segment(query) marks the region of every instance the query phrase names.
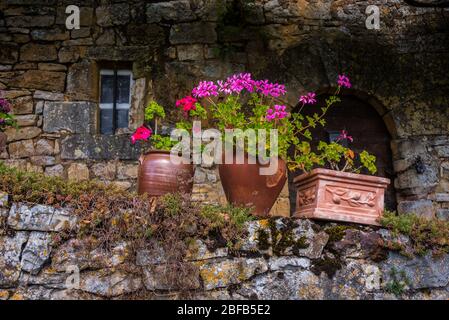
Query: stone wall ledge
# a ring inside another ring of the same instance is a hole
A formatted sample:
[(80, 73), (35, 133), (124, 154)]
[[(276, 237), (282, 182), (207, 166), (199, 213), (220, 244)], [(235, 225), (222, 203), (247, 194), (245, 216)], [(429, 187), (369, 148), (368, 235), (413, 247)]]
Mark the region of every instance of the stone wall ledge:
[[(4, 228), (0, 232), (0, 298), (7, 299), (124, 299), (134, 296), (150, 299), (156, 295), (165, 295), (169, 298), (184, 297), (199, 299), (394, 299), (449, 299), (449, 254), (436, 258), (430, 255), (407, 257), (387, 249), (381, 245), (383, 241), (396, 241), (407, 247), (411, 242), (406, 236), (395, 236), (386, 229), (352, 225), (341, 225), (330, 222), (317, 222), (284, 218), (252, 221), (246, 224), (247, 234), (241, 242), (233, 249), (217, 246), (213, 239), (196, 240), (190, 244), (185, 260), (193, 268), (177, 287), (168, 283), (163, 271), (167, 267), (164, 249), (156, 244), (150, 249), (136, 250), (135, 255), (126, 241), (114, 244), (110, 250), (89, 247), (89, 238), (77, 239), (73, 238), (55, 246), (55, 238), (63, 228), (72, 227), (77, 223), (69, 210), (42, 205), (32, 205), (20, 203), (8, 203), (8, 196), (0, 193), (0, 210)], [(403, 286), (401, 292), (391, 292), (392, 284)]]

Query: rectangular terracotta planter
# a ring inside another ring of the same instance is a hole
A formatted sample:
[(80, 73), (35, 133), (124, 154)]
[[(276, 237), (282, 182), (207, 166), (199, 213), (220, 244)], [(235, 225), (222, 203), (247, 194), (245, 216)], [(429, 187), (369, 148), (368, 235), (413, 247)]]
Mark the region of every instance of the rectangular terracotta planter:
[(372, 225), (379, 225), (379, 221), (384, 209), (384, 193), (391, 180), (386, 178), (343, 172), (319, 168), (313, 170), (309, 173), (303, 174), (295, 178), (294, 181), (297, 191), (296, 198), (296, 211), (293, 217), (341, 221)]

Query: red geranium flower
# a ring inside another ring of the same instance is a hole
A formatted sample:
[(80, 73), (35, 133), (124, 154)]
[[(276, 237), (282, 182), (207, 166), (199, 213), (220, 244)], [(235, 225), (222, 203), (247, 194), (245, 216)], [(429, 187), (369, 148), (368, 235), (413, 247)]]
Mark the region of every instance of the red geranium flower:
[(191, 96), (187, 96), (181, 99), (176, 102), (176, 107), (182, 107), (182, 108), (186, 115), (190, 110), (195, 110), (196, 108), (195, 103), (196, 105), (197, 100)]
[(131, 137), (131, 141), (133, 145), (134, 144), (139, 140), (147, 140), (152, 134), (152, 130), (144, 126), (140, 126), (142, 127), (137, 128), (135, 132)]

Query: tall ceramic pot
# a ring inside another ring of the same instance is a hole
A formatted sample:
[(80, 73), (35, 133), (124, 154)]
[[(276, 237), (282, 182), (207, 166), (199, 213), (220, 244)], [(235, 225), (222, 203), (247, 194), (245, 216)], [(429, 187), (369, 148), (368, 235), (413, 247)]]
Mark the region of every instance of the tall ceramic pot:
[(5, 133), (0, 131), (0, 154), (6, 149), (7, 137)]
[(151, 196), (160, 196), (169, 193), (173, 193), (177, 192), (189, 194), (192, 193), (194, 173), (194, 164), (175, 164), (170, 159), (170, 151), (163, 151), (155, 150), (142, 155), (139, 160), (140, 163), (138, 173), (138, 194), (148, 193)]
[(272, 175), (260, 175), (260, 169), (264, 167), (268, 167), (268, 165), (262, 165), (258, 162), (254, 164), (248, 164), (248, 155), (245, 155), (245, 164), (236, 164), (235, 155), (233, 164), (219, 164), (219, 173), (222, 185), (228, 201), (234, 205), (252, 207), (253, 209), (252, 213), (257, 216), (265, 217), (269, 216), (269, 213), (285, 184), (287, 179), (286, 170), (286, 164), (282, 159), (278, 159), (278, 164), (277, 171)]

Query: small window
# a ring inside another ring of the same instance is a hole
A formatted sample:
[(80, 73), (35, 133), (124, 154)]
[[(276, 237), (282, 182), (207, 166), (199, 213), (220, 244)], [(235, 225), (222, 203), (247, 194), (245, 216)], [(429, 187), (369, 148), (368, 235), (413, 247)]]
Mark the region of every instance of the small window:
[(131, 100), (131, 90), (133, 83), (131, 70), (113, 69), (104, 69), (100, 71), (100, 130), (101, 134), (114, 134), (118, 128), (128, 128), (128, 119)]

